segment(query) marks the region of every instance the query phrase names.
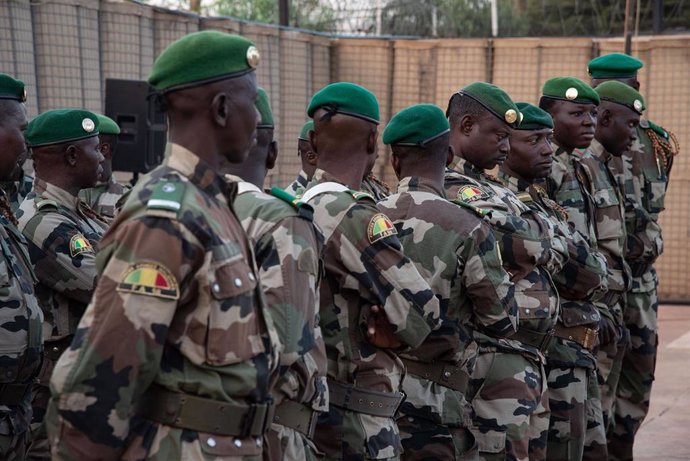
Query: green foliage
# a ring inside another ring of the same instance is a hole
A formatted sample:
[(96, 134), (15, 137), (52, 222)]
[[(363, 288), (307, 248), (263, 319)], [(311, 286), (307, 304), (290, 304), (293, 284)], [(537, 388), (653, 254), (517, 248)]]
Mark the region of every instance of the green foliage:
[[(231, 16), (241, 19), (274, 24), (279, 22), (278, 0), (209, 0), (202, 3), (205, 12), (214, 14)], [(318, 0), (291, 0), (289, 12), (289, 26), (321, 31), (331, 29), (334, 21), (334, 13), (332, 9)]]

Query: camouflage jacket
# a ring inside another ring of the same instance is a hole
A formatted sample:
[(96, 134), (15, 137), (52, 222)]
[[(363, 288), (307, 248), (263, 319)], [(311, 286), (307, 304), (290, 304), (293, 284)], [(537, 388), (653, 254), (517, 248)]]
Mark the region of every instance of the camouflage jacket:
[[(610, 294), (622, 294), (630, 288), (630, 269), (624, 258), (626, 250), (626, 231), (623, 202), (618, 185), (609, 165), (612, 157), (596, 139), (591, 142), (589, 150), (592, 155), (583, 156), (582, 161), (589, 174), (590, 192), (594, 201), (594, 224), (597, 238), (598, 248), (607, 259), (609, 278), (608, 289)], [(610, 304), (607, 299), (604, 304)]]
[(289, 203), (284, 199), (262, 192), (258, 187), (235, 176), (225, 175), (226, 180), (237, 184), (238, 194), (233, 203), (234, 210), (253, 246), (261, 285), (283, 349), (280, 357), (281, 375), (274, 391), (277, 404), (285, 398), (308, 404), (316, 411), (328, 411), (325, 346), (318, 321), (319, 292), (318, 287), (321, 276), (320, 254), (322, 242), (312, 223), (313, 213), (309, 205)]
[(663, 242), (661, 228), (658, 222), (660, 212), (664, 210), (665, 197), (674, 156), (678, 150), (674, 136), (663, 129), (645, 119), (641, 119), (636, 138), (631, 149), (618, 158), (613, 158), (609, 163), (624, 196), (626, 228), (628, 236), (626, 258), (631, 267), (633, 275), (633, 290), (646, 292), (656, 288), (656, 275), (644, 273), (651, 271), (652, 265), (663, 251)]
[(88, 206), (77, 197), (58, 187), (36, 177), (32, 191), (21, 204), (18, 226), (28, 241), (29, 253), (38, 282), (36, 294), (45, 317), (43, 332), (45, 340), (56, 340), (65, 338), (75, 333), (79, 321), (92, 296), (96, 281), (96, 252), (101, 238), (107, 226)]
[(299, 197), (303, 194), (309, 182), (307, 175), (303, 170), (300, 170), (296, 179), (284, 190), (294, 196)]
[(364, 179), (362, 182), (361, 192), (362, 191), (370, 195), (378, 202), (390, 196), (391, 192), (390, 187), (383, 181), (378, 178), (372, 173), (370, 172)]
[[(3, 216), (0, 216), (0, 247), (2, 254), (0, 261), (0, 344), (2, 348), (0, 352), (0, 387), (10, 384), (30, 384), (39, 371), (43, 347), (42, 328), (43, 315), (34, 293), (35, 280), (25, 238), (11, 222)], [(0, 436), (22, 433), (27, 429), (30, 412), (30, 395), (27, 391), (24, 399), (18, 397), (15, 404), (0, 403)], [(5, 195), (0, 195), (0, 200), (7, 202)]]
[[(504, 337), (515, 331), (517, 323), (517, 310), (514, 288), (502, 266), (500, 252), (489, 225), (473, 210), (447, 201), (442, 190), (438, 190), (425, 178), (407, 177), (399, 183), (397, 192), (378, 204), (378, 208), (392, 220), (405, 250), (405, 255), (411, 259), (440, 302), (442, 324), (440, 329), (433, 331), (420, 347), (403, 354), (406, 358), (426, 363), (442, 362), (471, 369), (471, 357), (464, 357), (472, 340), (471, 331), (476, 329), (495, 337)], [(463, 395), (439, 384), (407, 373), (403, 385), (407, 398), (402, 408), (403, 413), (426, 418), (441, 424), (459, 426), (464, 423), (466, 401)]]
[(13, 212), (17, 213), (21, 204), (26, 197), (32, 190), (34, 178), (22, 172), (22, 177), (17, 181), (4, 181), (0, 182), (0, 187), (6, 193)]
[[(587, 240), (568, 222), (569, 214), (564, 207), (551, 200), (542, 185), (529, 183), (510, 176), (501, 171), (500, 176), (509, 189), (515, 193), (520, 200), (531, 208), (540, 211), (549, 217), (557, 227), (560, 234), (566, 238), (570, 258), (561, 271), (552, 277), (561, 297), (560, 302), (561, 312), (557, 321), (567, 327), (583, 325), (597, 325), (600, 319), (600, 312), (592, 300), (607, 291), (608, 280), (606, 258), (588, 244)], [(574, 341), (562, 340), (550, 348), (548, 355), (548, 363), (552, 366), (578, 366), (594, 368), (596, 361), (590, 352)]]
[[(501, 250), (504, 268), (511, 274), (511, 280), (515, 285), (515, 295), (519, 310), (519, 328), (545, 333), (554, 328), (559, 310), (559, 296), (550, 276), (561, 271), (569, 257), (566, 239), (557, 232), (557, 227), (543, 214), (530, 208), (519, 200), (514, 193), (501, 184), (499, 179), (491, 177), (478, 170), (460, 157), (456, 157), (445, 177), (445, 187), (448, 197), (470, 204), (484, 211), (496, 234)], [(496, 339), (476, 334), (478, 340), (506, 350), (526, 352), (543, 360), (543, 357), (535, 347), (514, 340)]]
[(130, 187), (119, 184), (112, 176), (108, 182), (98, 184), (93, 188), (85, 189), (80, 192), (79, 197), (83, 200), (93, 209), (102, 216), (106, 217), (110, 222), (115, 216), (118, 202), (123, 195), (128, 191)]
[(46, 422), (54, 456), (66, 459), (210, 459), (242, 455), (261, 456), (261, 438), (237, 438), (181, 429), (135, 416), (151, 385), (177, 392), (235, 404), (269, 403), (280, 351), (277, 336), (258, 285), (251, 247), (231, 207), (236, 192), (208, 164), (181, 146), (169, 143), (164, 163), (141, 178), (102, 241), (98, 261), (99, 283), (71, 347), (61, 356), (51, 381), (52, 398)]
[[(377, 348), (366, 340), (366, 321), (371, 305), (380, 306), (394, 330), (395, 336), (407, 347), (416, 348), (423, 342), (432, 330), (438, 328), (440, 312), (438, 300), (410, 260), (405, 256), (394, 227), (388, 218), (377, 210), (373, 198), (367, 194), (347, 189), (328, 173), (318, 169), (303, 198), (314, 208), (314, 221), (324, 237), (323, 261), (325, 274), (320, 291), (321, 324), (328, 360), (328, 378), (343, 383), (347, 383), (366, 390), (390, 393), (400, 391), (404, 367), (395, 350)], [(402, 450), (395, 421), (391, 418), (355, 413), (357, 421), (346, 423), (359, 428), (361, 445), (349, 448), (373, 457), (394, 457)]]

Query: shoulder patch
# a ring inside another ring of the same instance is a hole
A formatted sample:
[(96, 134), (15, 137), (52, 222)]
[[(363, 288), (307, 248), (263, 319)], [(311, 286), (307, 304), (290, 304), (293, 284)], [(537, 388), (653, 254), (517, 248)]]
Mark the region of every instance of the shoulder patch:
[(356, 201), (364, 200), (368, 199), (373, 201), (376, 202), (376, 200), (373, 196), (368, 193), (360, 191), (350, 190), (348, 190), (348, 192)]
[(49, 207), (57, 209), (58, 205), (56, 201), (48, 199), (43, 199), (45, 200), (41, 200), (36, 203), (36, 207), (38, 210), (42, 210), (44, 208)]
[(93, 247), (88, 240), (81, 233), (77, 233), (71, 237), (69, 246), (70, 250), (70, 254), (72, 258), (80, 254), (85, 253), (94, 253)]
[(272, 187), (269, 192), (269, 194), (291, 205), (297, 209), (304, 205), (300, 200), (300, 199), (281, 189), (277, 187)]
[(174, 300), (179, 299), (179, 291), (177, 282), (171, 272), (165, 266), (152, 262), (140, 263), (130, 265), (124, 272), (116, 288), (117, 291)]
[(158, 210), (169, 211), (177, 213), (181, 208), (186, 186), (184, 183), (175, 181), (160, 181), (155, 187), (147, 203), (147, 209), (152, 210)]
[(457, 195), (457, 199), (464, 202), (471, 202), (477, 200), (489, 198), (491, 196), (484, 189), (479, 186), (473, 185), (467, 185), (459, 188)]
[(369, 242), (372, 244), (380, 240), (389, 236), (396, 235), (397, 231), (393, 224), (387, 216), (381, 213), (378, 213), (371, 218), (367, 232)]

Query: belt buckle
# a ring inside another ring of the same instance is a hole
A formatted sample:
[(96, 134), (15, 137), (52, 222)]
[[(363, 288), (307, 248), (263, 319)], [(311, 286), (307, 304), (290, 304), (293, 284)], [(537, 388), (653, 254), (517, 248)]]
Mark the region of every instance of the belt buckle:
[[(242, 421), (241, 433), (239, 435), (240, 438), (247, 438), (251, 435), (254, 424), (255, 418), (257, 414), (258, 404), (249, 404), (246, 412)], [(262, 433), (265, 432), (265, 428), (267, 427), (265, 418), (262, 422)]]
[(403, 404), (406, 400), (407, 396), (405, 392), (401, 390), (400, 393), (402, 397), (393, 415), (393, 418), (395, 418), (398, 414)]
[(587, 349), (592, 349), (595, 344), (598, 337), (598, 329), (594, 328), (590, 328), (586, 327), (585, 330), (585, 334), (583, 340), (583, 346)]
[(546, 353), (551, 345), (554, 339), (555, 331), (555, 327), (553, 327), (547, 332), (545, 334), (540, 344), (539, 349), (542, 353)]

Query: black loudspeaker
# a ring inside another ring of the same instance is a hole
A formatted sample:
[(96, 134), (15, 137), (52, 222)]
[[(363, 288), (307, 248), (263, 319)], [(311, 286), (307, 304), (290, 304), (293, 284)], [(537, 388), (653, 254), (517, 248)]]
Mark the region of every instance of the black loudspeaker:
[(161, 163), (164, 155), (167, 131), (166, 117), (157, 104), (151, 87), (144, 81), (113, 79), (106, 79), (105, 114), (117, 122), (121, 130), (115, 152), (113, 156), (113, 170), (137, 173), (146, 173)]

